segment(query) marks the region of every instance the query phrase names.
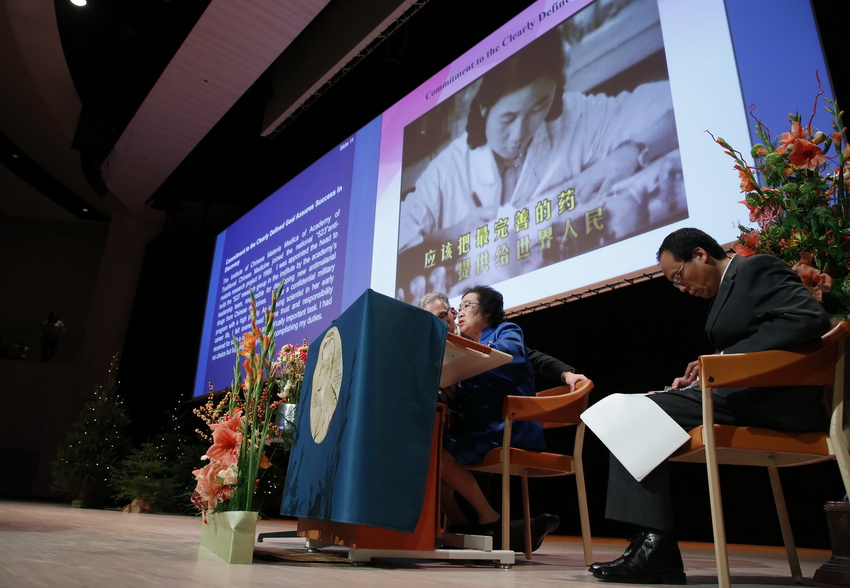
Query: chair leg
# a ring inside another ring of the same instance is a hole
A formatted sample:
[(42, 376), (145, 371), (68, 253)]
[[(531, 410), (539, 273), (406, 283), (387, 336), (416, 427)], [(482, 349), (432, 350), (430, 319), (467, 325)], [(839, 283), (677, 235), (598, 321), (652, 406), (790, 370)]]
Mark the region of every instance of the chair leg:
[(586, 426), (582, 421), (577, 429), (574, 447), (574, 467), (577, 491), (581, 533), (585, 564), (589, 566), (593, 563), (593, 558), (590, 525), (582, 457), (584, 434)]
[(719, 468), (716, 453), (713, 427), (705, 426), (703, 430), (709, 491), (709, 495), (715, 548), (715, 554), (719, 588), (729, 588), (731, 585), (728, 562), (728, 556), (726, 544), (725, 527), (722, 508), (722, 500), (719, 481)]
[(501, 476), (502, 490), (502, 499), (501, 522), (502, 533), (501, 550), (510, 550), (510, 472), (509, 468), (510, 458), (508, 449), (503, 449), (502, 460), (502, 472)]
[(524, 534), (524, 540), (525, 556), (528, 560), (532, 559), (531, 519), (530, 512), (530, 506), (528, 482), (528, 476), (521, 476), (523, 504)]
[(802, 583), (802, 574), (798, 556), (791, 528), (778, 470), (777, 466), (767, 466), (769, 474), (778, 516), (781, 531), (791, 571), (792, 576), (795, 582)]

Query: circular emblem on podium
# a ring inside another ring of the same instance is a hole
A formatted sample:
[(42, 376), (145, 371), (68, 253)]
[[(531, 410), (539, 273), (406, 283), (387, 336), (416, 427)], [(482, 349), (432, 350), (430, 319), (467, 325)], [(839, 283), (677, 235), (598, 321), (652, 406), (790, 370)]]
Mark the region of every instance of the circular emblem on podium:
[(343, 375), (342, 344), (341, 338), (338, 328), (334, 326), (327, 331), (320, 344), (312, 385), (312, 389), (310, 409), (310, 426), (313, 439), (318, 445), (325, 439), (336, 409)]

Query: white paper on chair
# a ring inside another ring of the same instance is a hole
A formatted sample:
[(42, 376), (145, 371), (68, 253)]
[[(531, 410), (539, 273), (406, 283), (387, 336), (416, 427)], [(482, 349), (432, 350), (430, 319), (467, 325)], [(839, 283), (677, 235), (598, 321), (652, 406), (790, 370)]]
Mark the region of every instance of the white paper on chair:
[(688, 433), (655, 403), (643, 394), (612, 394), (593, 405), (581, 414), (581, 419), (635, 478), (640, 481), (681, 446), (689, 437)]

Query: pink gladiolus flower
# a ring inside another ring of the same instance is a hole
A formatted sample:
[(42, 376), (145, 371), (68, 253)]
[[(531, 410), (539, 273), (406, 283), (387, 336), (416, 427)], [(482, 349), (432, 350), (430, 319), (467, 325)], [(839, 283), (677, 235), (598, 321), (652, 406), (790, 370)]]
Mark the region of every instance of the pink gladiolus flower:
[(780, 137), (779, 144), (781, 148), (785, 148), (793, 144), (798, 140), (804, 138), (804, 132), (800, 123), (795, 120), (792, 124), (791, 131), (787, 133), (783, 133)]
[(255, 351), (256, 343), (256, 338), (254, 334), (249, 332), (250, 333), (244, 333), (242, 341), (240, 343), (240, 348), (238, 353), (244, 357), (248, 357)]
[(801, 259), (792, 268), (798, 275), (801, 279), (804, 285), (811, 291), (814, 298), (820, 302), (823, 302), (823, 293), (831, 290), (833, 283), (833, 279), (828, 275), (813, 267), (814, 254), (810, 252), (800, 253)]
[(759, 231), (753, 230), (748, 233), (742, 234), (739, 238), (739, 240), (732, 245), (732, 249), (739, 255), (743, 257), (747, 257), (758, 253), (755, 249), (759, 242)]
[(801, 169), (815, 170), (818, 167), (826, 162), (826, 158), (820, 147), (809, 141), (802, 139), (798, 139), (794, 144), (789, 156), (789, 160), (796, 168)]
[(738, 166), (734, 166), (739, 170), (740, 186), (741, 192), (743, 193), (752, 191), (756, 189), (756, 185), (752, 180), (750, 175), (743, 169)]
[(750, 206), (746, 201), (747, 200), (743, 200), (738, 202), (745, 205), (749, 211), (749, 222), (759, 222), (764, 212), (764, 209), (757, 207)]
[(263, 469), (267, 469), (271, 466), (271, 462), (264, 452), (259, 463), (259, 468)]

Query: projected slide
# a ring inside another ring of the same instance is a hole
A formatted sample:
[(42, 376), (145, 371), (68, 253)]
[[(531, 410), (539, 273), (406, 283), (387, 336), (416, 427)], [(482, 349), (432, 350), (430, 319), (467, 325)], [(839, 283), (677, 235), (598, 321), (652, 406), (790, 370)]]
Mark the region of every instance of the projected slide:
[[(523, 47), (437, 107), (406, 126), (404, 133), (396, 293), (411, 303), (432, 289), (457, 296), (476, 283), (497, 283), (687, 217), (687, 204), (659, 15), (655, 0), (634, 0), (630, 2), (593, 4)], [(533, 20), (518, 25), (495, 49), (500, 52), (538, 27)], [(553, 8), (548, 19), (572, 7)]]
[[(718, 0), (540, 0), (529, 7), (383, 113), (376, 218), (383, 230), (374, 236), (372, 288), (412, 303), (429, 290), (445, 291), (456, 304), (466, 286), (490, 284), (504, 294), (506, 310), (521, 310), (655, 270), (656, 247), (671, 230), (695, 225), (725, 243), (737, 239), (739, 222), (748, 222), (735, 170), (707, 130), (748, 151), (751, 142), (748, 108), (755, 103), (763, 121), (776, 130), (787, 125), (787, 104), (810, 104), (818, 89), (815, 72), (819, 70), (826, 95), (831, 95), (810, 6), (804, 2), (782, 2), (782, 11), (766, 0), (742, 2)], [(795, 50), (779, 61), (766, 59), (751, 31), (752, 22), (767, 23), (768, 30), (795, 29)], [(796, 72), (793, 84), (787, 83), (787, 70)]]
[(210, 384), (215, 391), (230, 385), (235, 355), (233, 338), (249, 330), (250, 292), (255, 294), (260, 312), (269, 305), (271, 293), (283, 278), (285, 285), (274, 322), (278, 346), (287, 343), (299, 344), (305, 339), (310, 341), (360, 293), (369, 286), (370, 254), (359, 246), (364, 236), (371, 241), (374, 210), (374, 174), (378, 120), (344, 142), (267, 199), (221, 234), (217, 240), (195, 395), (206, 393)]

